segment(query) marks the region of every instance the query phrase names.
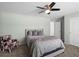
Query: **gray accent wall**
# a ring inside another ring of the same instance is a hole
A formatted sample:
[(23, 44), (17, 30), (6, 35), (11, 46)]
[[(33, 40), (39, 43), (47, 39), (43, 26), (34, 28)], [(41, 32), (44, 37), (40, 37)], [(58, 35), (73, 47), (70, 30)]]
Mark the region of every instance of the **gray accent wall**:
[(59, 38), (64, 42), (64, 15), (63, 17), (56, 19), (55, 18), (54, 25), (54, 35)]
[(60, 22), (61, 26), (61, 38), (64, 43), (64, 17), (62, 17), (60, 21), (62, 22)]

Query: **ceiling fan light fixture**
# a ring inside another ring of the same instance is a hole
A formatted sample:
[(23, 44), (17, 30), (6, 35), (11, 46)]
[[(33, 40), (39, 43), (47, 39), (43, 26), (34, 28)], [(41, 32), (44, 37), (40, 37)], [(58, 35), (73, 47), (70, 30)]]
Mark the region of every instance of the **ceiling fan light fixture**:
[(38, 6), (36, 7), (38, 8), (44, 10), (38, 13), (46, 12), (44, 13), (49, 14), (50, 14), (51, 11), (59, 11), (61, 9), (59, 8), (53, 8), (53, 6), (57, 3), (53, 2), (52, 3), (48, 5), (48, 4), (42, 7)]
[(48, 14), (50, 13), (50, 10), (46, 10), (45, 13)]

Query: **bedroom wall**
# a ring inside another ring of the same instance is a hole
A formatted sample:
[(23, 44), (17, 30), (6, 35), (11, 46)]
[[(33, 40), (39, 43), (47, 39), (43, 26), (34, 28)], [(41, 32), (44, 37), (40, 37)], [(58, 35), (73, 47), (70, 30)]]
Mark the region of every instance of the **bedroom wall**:
[(54, 35), (59, 38), (60, 38), (61, 32), (60, 33), (61, 28), (60, 19), (56, 19), (54, 22)]
[(69, 32), (70, 28), (70, 21), (69, 17), (71, 16), (67, 15), (64, 17), (64, 24), (65, 30), (64, 28), (64, 33), (65, 37), (64, 35), (65, 41), (66, 42), (64, 43), (69, 44), (70, 38), (70, 30)]
[(77, 13), (73, 13), (65, 16), (65, 43), (74, 45), (79, 47), (79, 35), (78, 37), (79, 31), (79, 27), (78, 29), (79, 21), (79, 12), (75, 12)]
[[(63, 19), (64, 21), (64, 17), (60, 17), (60, 18), (55, 19), (54, 24), (54, 35), (59, 38), (61, 38), (61, 29), (63, 30), (63, 28), (61, 27), (61, 23)], [(62, 32), (63, 32), (64, 31), (62, 31)]]
[(13, 13), (5, 12), (1, 12), (0, 15), (0, 35), (4, 35), (11, 34), (12, 36), (12, 38), (16, 38), (17, 39), (22, 43), (24, 43), (25, 31), (25, 29), (44, 29), (44, 34), (46, 35), (50, 35), (50, 19), (43, 17), (42, 17), (38, 15), (25, 15)]

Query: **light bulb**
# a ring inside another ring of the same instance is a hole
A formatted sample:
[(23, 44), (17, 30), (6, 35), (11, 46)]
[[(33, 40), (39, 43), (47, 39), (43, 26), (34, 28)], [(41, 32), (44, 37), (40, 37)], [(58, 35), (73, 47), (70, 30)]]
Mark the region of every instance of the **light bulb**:
[(46, 10), (45, 13), (48, 13), (46, 14), (50, 13), (50, 10)]

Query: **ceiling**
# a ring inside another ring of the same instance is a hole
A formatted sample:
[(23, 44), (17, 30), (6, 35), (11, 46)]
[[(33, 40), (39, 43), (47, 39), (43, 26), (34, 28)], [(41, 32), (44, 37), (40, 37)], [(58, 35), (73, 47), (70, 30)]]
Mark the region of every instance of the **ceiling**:
[[(21, 14), (35, 14), (33, 13), (38, 14), (39, 10), (40, 12), (41, 10), (36, 8), (36, 6), (43, 6), (47, 4), (50, 4), (52, 2), (0, 2), (0, 12), (9, 12)], [(62, 9), (59, 11), (53, 11), (55, 12), (52, 11), (50, 15), (52, 17), (56, 17), (56, 18), (66, 15), (76, 12), (79, 12), (79, 2), (56, 2), (56, 5), (54, 7)], [(40, 14), (38, 15), (48, 15), (44, 13)]]

